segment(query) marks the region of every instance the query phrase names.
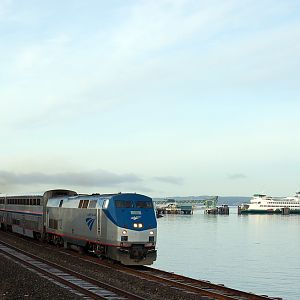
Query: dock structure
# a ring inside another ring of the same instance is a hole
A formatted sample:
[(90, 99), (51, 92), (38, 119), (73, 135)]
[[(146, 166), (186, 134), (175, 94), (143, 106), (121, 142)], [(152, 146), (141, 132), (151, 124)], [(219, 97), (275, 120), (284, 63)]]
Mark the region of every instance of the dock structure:
[(229, 215), (229, 209), (228, 205), (223, 205), (219, 207), (210, 208), (205, 210), (206, 215), (207, 214), (220, 215)]
[(189, 215), (193, 214), (194, 206), (192, 205), (183, 205), (173, 204), (169, 204), (165, 206), (160, 206), (156, 208), (157, 215), (166, 214), (189, 214)]
[(162, 201), (154, 201), (155, 203), (157, 216), (161, 216), (165, 214), (183, 214), (192, 215), (196, 205), (203, 204), (205, 205), (206, 209), (209, 209), (215, 207), (218, 200), (218, 196), (214, 196), (206, 199), (196, 199), (178, 200), (167, 198)]

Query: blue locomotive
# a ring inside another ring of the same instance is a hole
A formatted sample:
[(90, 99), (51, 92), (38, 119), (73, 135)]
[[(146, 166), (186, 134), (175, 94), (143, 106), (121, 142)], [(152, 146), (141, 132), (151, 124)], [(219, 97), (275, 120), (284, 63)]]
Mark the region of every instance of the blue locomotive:
[(152, 199), (146, 196), (134, 193), (100, 194), (85, 195), (68, 190), (51, 190), (42, 194), (26, 195), (0, 195), (0, 223), (2, 228), (24, 235), (40, 239), (69, 248), (76, 248), (93, 252), (100, 256), (109, 258), (120, 262), (126, 265), (151, 265), (156, 259), (156, 247), (157, 225)]

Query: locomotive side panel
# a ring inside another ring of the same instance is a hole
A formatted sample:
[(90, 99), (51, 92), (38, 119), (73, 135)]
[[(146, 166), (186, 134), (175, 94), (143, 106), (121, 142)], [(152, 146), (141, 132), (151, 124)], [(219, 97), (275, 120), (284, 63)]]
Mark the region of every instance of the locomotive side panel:
[(46, 229), (48, 234), (52, 234), (60, 236), (62, 240), (61, 242), (66, 242), (73, 245), (84, 246), (88, 243), (97, 242), (97, 233), (98, 227), (96, 201), (94, 197), (86, 196), (79, 196), (75, 197), (49, 199), (47, 206), (47, 222)]
[(84, 246), (86, 242), (91, 240), (95, 240), (97, 232), (95, 224), (96, 218), (96, 211), (92, 211), (82, 210), (75, 208), (60, 208), (50, 207), (52, 208), (47, 208), (48, 216), (47, 232), (59, 235), (67, 242), (73, 243)]

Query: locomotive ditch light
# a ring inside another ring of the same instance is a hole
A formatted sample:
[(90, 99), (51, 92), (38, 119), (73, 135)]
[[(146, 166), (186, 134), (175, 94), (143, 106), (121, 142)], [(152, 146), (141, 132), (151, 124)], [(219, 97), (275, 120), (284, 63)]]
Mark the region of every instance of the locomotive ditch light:
[(150, 231), (149, 233), (150, 235), (154, 235), (154, 231)]
[(127, 230), (123, 230), (122, 233), (124, 235), (128, 234), (127, 233)]

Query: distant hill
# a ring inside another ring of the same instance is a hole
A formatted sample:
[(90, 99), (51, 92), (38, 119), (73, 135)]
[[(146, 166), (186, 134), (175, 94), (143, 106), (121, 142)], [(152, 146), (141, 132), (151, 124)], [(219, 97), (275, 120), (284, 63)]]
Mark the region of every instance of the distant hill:
[[(235, 206), (243, 204), (241, 203), (246, 203), (250, 202), (251, 197), (233, 196), (219, 196), (218, 201), (218, 205), (222, 205), (223, 204), (231, 206)], [(199, 200), (207, 199), (212, 197), (214, 196), (188, 196), (184, 197), (178, 196), (173, 196), (175, 197), (157, 198), (153, 198), (154, 201), (161, 201), (165, 199), (174, 199), (178, 201), (183, 200)]]

